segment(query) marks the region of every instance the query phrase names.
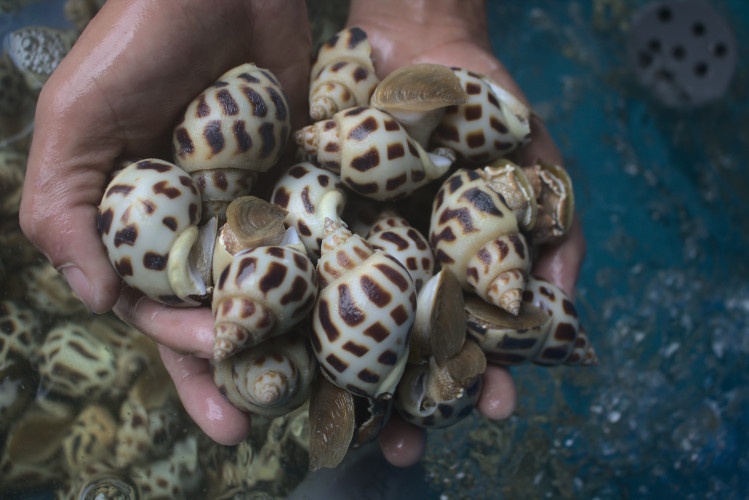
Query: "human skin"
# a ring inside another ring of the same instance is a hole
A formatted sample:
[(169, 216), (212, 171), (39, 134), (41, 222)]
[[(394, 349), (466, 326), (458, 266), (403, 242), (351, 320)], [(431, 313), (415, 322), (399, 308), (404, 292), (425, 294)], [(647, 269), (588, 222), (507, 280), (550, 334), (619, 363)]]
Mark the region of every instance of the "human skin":
[[(96, 210), (113, 165), (119, 158), (169, 157), (170, 133), (184, 107), (226, 70), (248, 60), (274, 71), (290, 98), (295, 128), (304, 124), (310, 57), (310, 38), (304, 1), (192, 0), (109, 0), (44, 87), (38, 102), (34, 137), (30, 153), (20, 217), (22, 229), (64, 276), (74, 291), (93, 312), (101, 313), (113, 309), (118, 316), (156, 341), (163, 361), (174, 382), (186, 411), (209, 436), (221, 444), (237, 444), (249, 434), (250, 417), (229, 404), (212, 382), (208, 360), (213, 353), (213, 320), (209, 308), (174, 309), (152, 301), (123, 285), (107, 259), (96, 228)], [(381, 76), (402, 65), (414, 62), (431, 62), (464, 66), (494, 78), (519, 98), (525, 98), (490, 50), (482, 1), (441, 0), (414, 2), (353, 0), (348, 24), (361, 26), (368, 32)], [(543, 253), (534, 271), (572, 292), (585, 247), (577, 224), (565, 242)], [(395, 417), (383, 432), (380, 442), (387, 460), (404, 467), (417, 462), (424, 450), (425, 434)], [(515, 390), (509, 371), (493, 365), (487, 369), (479, 410), (490, 418), (507, 418), (515, 407)], [(520, 153), (521, 162), (530, 162), (539, 157), (561, 164), (561, 156), (541, 124), (534, 123), (534, 141)]]

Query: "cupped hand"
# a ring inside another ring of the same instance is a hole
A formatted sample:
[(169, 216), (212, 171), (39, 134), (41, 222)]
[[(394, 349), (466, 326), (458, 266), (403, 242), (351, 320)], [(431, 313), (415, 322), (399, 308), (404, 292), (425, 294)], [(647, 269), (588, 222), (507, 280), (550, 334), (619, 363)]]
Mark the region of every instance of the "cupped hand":
[[(484, 0), (433, 0), (429, 2), (389, 0), (374, 2), (363, 0), (353, 0), (347, 25), (361, 27), (368, 35), (378, 76), (383, 77), (401, 66), (418, 63), (434, 63), (449, 66), (458, 66), (488, 76), (527, 105), (527, 100), (506, 69), (492, 53), (487, 27)], [(585, 249), (585, 242), (577, 219), (566, 238), (560, 243), (544, 248), (534, 265), (533, 273), (556, 283), (572, 297)], [(380, 443), (386, 459), (395, 465), (404, 466), (415, 464), (423, 454), (425, 446), (425, 433), (395, 416), (380, 436)], [(516, 401), (515, 387), (509, 371), (499, 366), (488, 366), (484, 376), (482, 393), (478, 405), (479, 412), (491, 419), (506, 419), (513, 413)], [(531, 123), (532, 140), (529, 144), (516, 153), (521, 164), (531, 164), (542, 158), (547, 163), (563, 164), (561, 154), (541, 121), (534, 117)]]
[(119, 316), (161, 344), (161, 354), (188, 413), (211, 438), (228, 445), (243, 440), (249, 429), (249, 418), (229, 404), (211, 381), (207, 360), (212, 354), (212, 318), (209, 308), (190, 310), (166, 308), (122, 286), (107, 258), (97, 230), (96, 213), (108, 176), (118, 159), (154, 157), (170, 159), (171, 131), (189, 102), (228, 69), (248, 61), (273, 71), (287, 92), (297, 127), (304, 123), (311, 43), (304, 1), (266, 2), (259, 0), (109, 0), (87, 27), (73, 48), (52, 75), (39, 97), (20, 214), (21, 229), (67, 279), (72, 289), (91, 310), (100, 314), (114, 307)]

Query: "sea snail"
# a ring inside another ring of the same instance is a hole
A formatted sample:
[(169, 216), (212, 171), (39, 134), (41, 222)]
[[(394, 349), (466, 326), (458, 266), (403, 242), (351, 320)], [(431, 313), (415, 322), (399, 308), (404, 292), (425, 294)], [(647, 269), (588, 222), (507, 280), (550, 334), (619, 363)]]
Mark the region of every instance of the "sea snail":
[(222, 361), (213, 363), (213, 379), (219, 389), (234, 406), (249, 413), (270, 417), (281, 416), (301, 406), (308, 399), (318, 368), (317, 361), (308, 344), (307, 330), (301, 328), (281, 336), (272, 338)]
[(174, 164), (158, 159), (146, 159), (131, 164), (120, 171), (107, 186), (98, 210), (98, 228), (109, 258), (119, 276), (130, 286), (142, 292), (151, 299), (173, 306), (199, 306), (208, 294), (210, 251), (204, 249), (204, 241), (210, 240), (209, 248), (215, 235), (215, 225), (205, 225), (200, 231), (197, 226), (201, 216), (201, 202), (198, 187), (188, 174)]
[(372, 93), (379, 80), (376, 75), (371, 56), (371, 48), (365, 32), (356, 26), (340, 31), (321, 46), (312, 65), (309, 97), (310, 116), (314, 122), (331, 118), (336, 112), (349, 108), (368, 104)]
[(229, 70), (210, 87), (197, 96), (187, 107), (181, 120), (174, 129), (172, 142), (174, 162), (192, 175), (201, 189), (207, 216), (221, 214), (231, 200), (249, 193), (258, 174), (267, 171), (277, 163), (286, 146), (290, 129), (290, 110), (288, 100), (276, 77), (268, 70), (246, 63)]
[(522, 293), (531, 263), (530, 252), (524, 236), (520, 233), (515, 215), (506, 205), (502, 197), (488, 185), (479, 170), (460, 169), (445, 180), (436, 195), (433, 206), (430, 228), (430, 241), (438, 264), (451, 270), (459, 280), (466, 291), (475, 293), (487, 301), (495, 304), (513, 314), (518, 314)]
[(467, 334), (481, 346), (490, 362), (502, 365), (515, 365), (530, 362), (541, 365), (597, 365), (597, 356), (585, 332), (579, 323), (576, 309), (565, 293), (556, 285), (537, 277), (529, 277), (519, 314), (515, 317), (475, 296), (466, 295)]
[(317, 267), (321, 288), (313, 311), (312, 326), (312, 344), (323, 371), (333, 383), (355, 394), (371, 398), (387, 397), (392, 394), (405, 366), (408, 355), (409, 331), (415, 318), (416, 294), (413, 281), (404, 267), (387, 253), (374, 249), (361, 237), (353, 234), (339, 222), (327, 218), (326, 233)]
[(430, 154), (410, 136), (394, 117), (373, 107), (357, 107), (338, 112), (330, 119), (316, 122), (296, 132), (295, 140), (308, 154), (313, 155), (320, 166), (340, 175), (342, 183), (357, 194), (380, 201), (387, 201), (405, 197), (418, 188), (446, 173), (455, 158), (453, 152), (443, 147)]
[[(269, 240), (261, 236), (268, 234), (267, 226), (282, 225), (284, 211), (272, 204), (254, 197), (243, 197), (233, 201), (227, 211), (227, 222), (222, 231), (223, 242), (246, 247), (231, 255), (226, 265), (213, 267), (219, 273), (215, 280), (212, 304), (212, 309), (215, 321), (214, 360), (220, 361), (246, 348), (254, 346), (267, 339), (285, 333), (306, 317), (313, 307), (318, 287), (314, 265), (308, 257), (294, 230), (284, 231), (282, 241), (276, 242), (274, 237)], [(225, 252), (217, 250), (215, 253), (220, 260)], [(231, 231), (230, 235), (224, 234), (227, 225)], [(279, 209), (283, 214), (275, 216)], [(260, 237), (255, 240), (256, 233), (260, 233)]]

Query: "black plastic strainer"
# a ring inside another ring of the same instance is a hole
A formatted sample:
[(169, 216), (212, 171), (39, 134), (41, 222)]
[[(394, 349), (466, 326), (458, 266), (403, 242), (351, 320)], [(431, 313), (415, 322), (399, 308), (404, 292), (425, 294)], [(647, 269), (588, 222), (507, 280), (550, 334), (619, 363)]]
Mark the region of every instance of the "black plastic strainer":
[(652, 3), (637, 11), (633, 18), (629, 36), (629, 51), (635, 71), (640, 81), (653, 92), (660, 101), (669, 106), (679, 107), (698, 106), (722, 97), (725, 93), (733, 75), (737, 58), (736, 42), (728, 23), (704, 0), (672, 0)]

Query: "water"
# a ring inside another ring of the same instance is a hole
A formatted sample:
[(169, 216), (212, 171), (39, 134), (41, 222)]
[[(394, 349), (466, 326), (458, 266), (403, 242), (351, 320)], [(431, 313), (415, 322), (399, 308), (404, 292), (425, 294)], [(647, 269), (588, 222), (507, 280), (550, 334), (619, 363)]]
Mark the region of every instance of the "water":
[(749, 46), (749, 6), (742, 0), (716, 0), (710, 3), (732, 25), (740, 61), (725, 97), (694, 110), (667, 108), (636, 81), (626, 50), (627, 30), (633, 12), (651, 2), (618, 0), (501, 2), (489, 0), (488, 9), (495, 51), (514, 75), (560, 145), (575, 186), (577, 206), (589, 248), (580, 278), (577, 301), (581, 316), (601, 361), (598, 367), (550, 369), (528, 366), (514, 368), (519, 397), (517, 413), (506, 422), (492, 423), (475, 414), (456, 427), (431, 433), (426, 457), (417, 472), (424, 481), (423, 489), (431, 498), (656, 498), (745, 498), (749, 496), (749, 437), (744, 430), (749, 422), (749, 271), (745, 256), (749, 247), (749, 172), (743, 160), (749, 157), (749, 130), (746, 126), (749, 80), (744, 54)]
[[(749, 133), (743, 123), (747, 114), (746, 55), (749, 10), (743, 1), (710, 2), (728, 21), (736, 35), (740, 63), (725, 97), (698, 109), (668, 109), (636, 81), (626, 53), (627, 26), (635, 9), (650, 2), (597, 1), (589, 2), (558, 2), (537, 0), (522, 3), (490, 2), (490, 23), (495, 51), (514, 75), (560, 145), (576, 189), (576, 200), (589, 250), (580, 277), (577, 300), (584, 322), (601, 360), (596, 369), (515, 367), (519, 399), (517, 415), (505, 423), (493, 424), (479, 418), (431, 439), (426, 469), (447, 498), (491, 496), (500, 491), (507, 496), (610, 498), (632, 497), (745, 498), (749, 493), (746, 423), (749, 418), (746, 353), (749, 346), (749, 274), (745, 258), (749, 234), (749, 173), (741, 160), (749, 155)], [(447, 457), (441, 457), (445, 439), (467, 439), (467, 444)]]

